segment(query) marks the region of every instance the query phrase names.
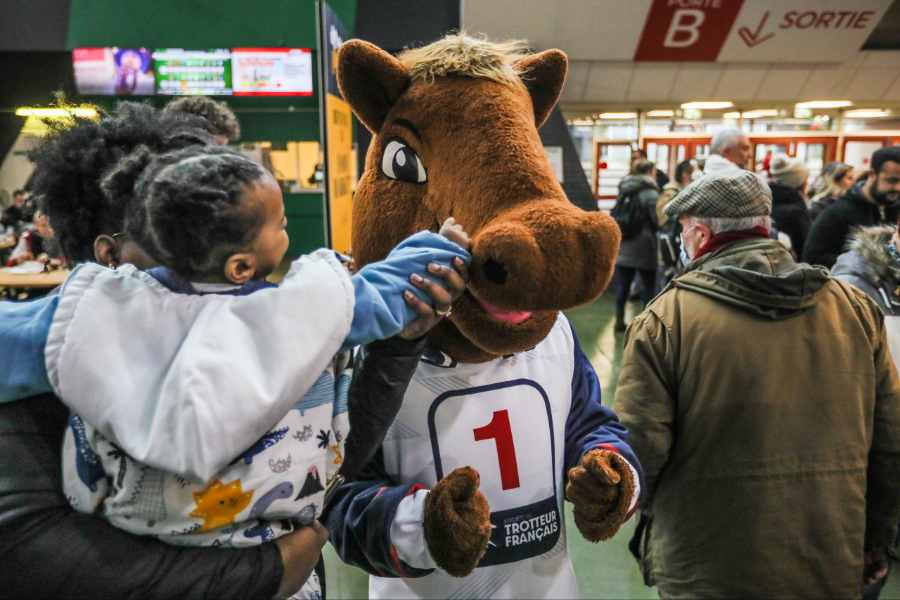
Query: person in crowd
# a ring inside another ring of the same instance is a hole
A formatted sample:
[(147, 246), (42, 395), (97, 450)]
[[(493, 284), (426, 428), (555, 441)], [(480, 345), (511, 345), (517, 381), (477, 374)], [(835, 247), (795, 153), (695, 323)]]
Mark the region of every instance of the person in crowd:
[(900, 316), (900, 235), (898, 235), (898, 225), (888, 225), (860, 228), (851, 236), (847, 251), (839, 256), (831, 271), (832, 275), (863, 290), (879, 307), (886, 316)]
[(45, 264), (55, 261), (57, 265), (63, 264), (63, 260), (55, 243), (53, 230), (49, 224), (49, 220), (45, 213), (39, 209), (35, 211), (32, 225), (25, 229), (20, 236), (16, 245), (7, 261), (7, 266), (15, 266), (27, 261), (36, 260)]
[[(865, 292), (879, 307), (885, 315), (885, 323), (895, 364), (900, 357), (900, 292), (900, 222), (895, 226), (878, 226), (860, 229), (852, 236), (848, 251), (840, 255), (832, 270), (832, 276), (853, 285)], [(864, 595), (864, 600), (871, 600), (877, 598), (888, 577), (885, 577), (871, 585)], [(894, 560), (900, 559), (900, 531), (892, 549), (888, 549), (888, 554), (893, 556)], [(888, 567), (887, 557), (877, 557)]]
[[(0, 588), (13, 597), (82, 597), (205, 598), (209, 596), (236, 598), (282, 596), (298, 589), (307, 578), (328, 535), (321, 528), (305, 528), (258, 547), (227, 552), (217, 550), (176, 548), (121, 532), (100, 519), (74, 513), (63, 494), (60, 473), (61, 443), (69, 412), (53, 395), (45, 393), (16, 401), (5, 395), (0, 400), (0, 552), (7, 568), (0, 570)], [(101, 193), (99, 180), (120, 158), (141, 144), (162, 151), (213, 142), (202, 124), (190, 116), (163, 114), (148, 106), (123, 102), (116, 111), (97, 122), (82, 120), (45, 138), (30, 156), (35, 163), (34, 183), (67, 254), (81, 262), (93, 260), (114, 267), (127, 262), (141, 268), (153, 267), (153, 260), (123, 231), (126, 208)], [(380, 353), (370, 353), (362, 368), (363, 387), (388, 396), (406, 390), (393, 387), (404, 378), (396, 369), (397, 359), (408, 353), (414, 366), (418, 357), (412, 350), (389, 348)], [(53, 308), (53, 298), (31, 303), (1, 303), (0, 333), (4, 336), (46, 335), (45, 313)], [(3, 389), (19, 390), (18, 398), (42, 391), (24, 382), (39, 379), (44, 362), (27, 360), (31, 352), (10, 352), (6, 349)], [(425, 329), (439, 319), (428, 305), (415, 298), (407, 303), (422, 317), (415, 322)], [(50, 306), (39, 314), (29, 309), (35, 306)]]
[[(649, 160), (646, 151), (640, 148), (633, 148), (631, 153), (630, 164), (633, 166), (640, 161), (644, 161)], [(657, 185), (661, 190), (669, 181), (669, 176), (661, 169), (656, 169), (654, 177), (657, 183)]]
[(0, 223), (5, 227), (18, 230), (31, 221), (32, 217), (28, 201), (28, 193), (22, 189), (16, 189), (13, 194), (13, 203), (4, 210)]
[(811, 264), (822, 265), (830, 269), (843, 251), (854, 228), (896, 222), (900, 207), (900, 146), (883, 147), (874, 152), (871, 159), (872, 172), (864, 181), (855, 185), (841, 198), (823, 211), (812, 225), (803, 249), (803, 260)]
[(813, 181), (809, 183), (807, 191), (807, 197), (812, 198), (824, 191), (828, 186), (828, 177), (840, 163), (836, 161), (832, 161), (825, 164)]
[(769, 186), (772, 194), (773, 205), (772, 210), (772, 218), (774, 226), (789, 237), (791, 248), (797, 258), (801, 255), (810, 226), (810, 220), (805, 199), (805, 189), (809, 173), (808, 169), (802, 161), (783, 155), (776, 155), (772, 160), (770, 166)]
[(675, 172), (675, 179), (663, 188), (656, 205), (656, 214), (659, 225), (659, 230), (657, 234), (658, 260), (657, 269), (657, 289), (663, 289), (676, 274), (681, 266), (680, 255), (680, 241), (681, 227), (677, 220), (669, 220), (665, 213), (665, 208), (679, 192), (692, 182), (697, 169), (694, 161), (686, 160), (677, 164)]
[(683, 189), (693, 181), (694, 176), (696, 169), (695, 163), (691, 160), (683, 160), (676, 167), (674, 181), (671, 181), (661, 188), (661, 192), (659, 195), (656, 208), (657, 221), (661, 227), (665, 225), (668, 219), (665, 213), (665, 206)]
[[(647, 496), (641, 507), (644, 519), (639, 548), (645, 583), (657, 586), (661, 597), (861, 597), (864, 585), (884, 573), (883, 552), (893, 539), (900, 514), (900, 380), (894, 367), (880, 310), (862, 291), (830, 277), (825, 269), (796, 262), (781, 244), (768, 238), (772, 192), (751, 172), (703, 177), (682, 191), (666, 210), (683, 224), (684, 249), (690, 260), (687, 270), (632, 323), (627, 333), (615, 407), (632, 435), (634, 447), (647, 475)], [(797, 344), (815, 331), (815, 344)]]
[(616, 314), (615, 331), (625, 331), (625, 309), (632, 283), (637, 273), (640, 277), (641, 285), (640, 291), (642, 304), (646, 305), (654, 295), (657, 259), (656, 234), (658, 227), (656, 219), (656, 207), (659, 191), (654, 175), (656, 170), (654, 163), (642, 159), (633, 165), (632, 174), (624, 178), (619, 186), (619, 195), (612, 213), (622, 231), (622, 240), (616, 262), (615, 274), (616, 282)]
[(710, 147), (710, 154), (706, 159), (703, 169), (705, 175), (715, 175), (727, 173), (735, 173), (746, 168), (751, 156), (752, 148), (748, 137), (741, 130), (728, 128), (719, 131), (713, 136)]
[(770, 149), (766, 151), (766, 152), (761, 162), (759, 163), (757, 171), (760, 172), (764, 172), (768, 177), (770, 174), (771, 164), (773, 157), (773, 151)]
[(236, 142), (241, 137), (241, 131), (239, 121), (234, 113), (225, 102), (219, 102), (204, 96), (186, 96), (172, 101), (165, 106), (164, 111), (172, 113), (180, 113), (198, 116), (204, 119), (207, 124), (207, 129), (217, 143), (223, 145)]
[(827, 165), (820, 176), (821, 183), (811, 198), (809, 209), (810, 219), (813, 223), (821, 213), (849, 191), (855, 182), (855, 174), (852, 166), (845, 163), (833, 162)]

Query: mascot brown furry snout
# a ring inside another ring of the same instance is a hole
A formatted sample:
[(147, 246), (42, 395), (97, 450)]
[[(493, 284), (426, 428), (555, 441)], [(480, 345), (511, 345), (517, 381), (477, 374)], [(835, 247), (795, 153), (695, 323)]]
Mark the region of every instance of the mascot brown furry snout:
[(569, 308), (592, 300), (604, 290), (608, 282), (607, 248), (610, 240), (605, 234), (605, 217), (599, 213), (585, 213), (565, 201), (540, 201), (525, 204), (501, 213), (474, 236), (472, 247), (473, 261), (471, 287), (480, 301), (519, 311), (557, 310)]

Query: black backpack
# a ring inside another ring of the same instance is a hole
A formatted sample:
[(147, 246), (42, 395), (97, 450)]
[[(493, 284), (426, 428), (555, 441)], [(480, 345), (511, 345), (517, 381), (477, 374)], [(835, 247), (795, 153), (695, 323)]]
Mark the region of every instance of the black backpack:
[(623, 239), (629, 239), (635, 237), (640, 233), (648, 219), (645, 208), (642, 204), (639, 197), (641, 190), (625, 194), (621, 194), (618, 196), (610, 214), (619, 226)]

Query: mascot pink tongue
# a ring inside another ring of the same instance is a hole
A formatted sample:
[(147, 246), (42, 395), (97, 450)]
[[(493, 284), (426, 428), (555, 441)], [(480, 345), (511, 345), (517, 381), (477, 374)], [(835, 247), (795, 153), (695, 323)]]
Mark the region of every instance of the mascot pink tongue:
[(496, 320), (514, 325), (517, 325), (529, 319), (533, 313), (529, 311), (515, 311), (505, 310), (476, 298), (479, 304), (489, 316)]

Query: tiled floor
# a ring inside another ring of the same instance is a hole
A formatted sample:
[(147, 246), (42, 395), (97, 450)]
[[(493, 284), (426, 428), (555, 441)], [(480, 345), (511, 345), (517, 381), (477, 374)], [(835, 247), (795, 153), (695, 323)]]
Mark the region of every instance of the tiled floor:
[[(627, 542), (631, 535), (633, 524), (623, 529), (613, 540), (595, 545), (585, 541), (577, 532), (569, 511), (566, 515), (569, 547), (583, 598), (635, 599), (658, 598), (655, 589), (645, 587), (636, 564), (627, 549)], [(570, 311), (568, 315), (578, 334), (582, 347), (596, 369), (604, 391), (604, 404), (612, 404), (622, 355), (621, 337), (617, 338), (613, 332), (613, 307), (611, 298), (607, 295), (591, 305)], [(342, 564), (329, 546), (325, 553), (329, 599), (354, 599), (367, 597), (366, 575), (359, 570)], [(882, 600), (900, 600), (900, 574), (896, 563), (891, 580), (881, 595)]]

